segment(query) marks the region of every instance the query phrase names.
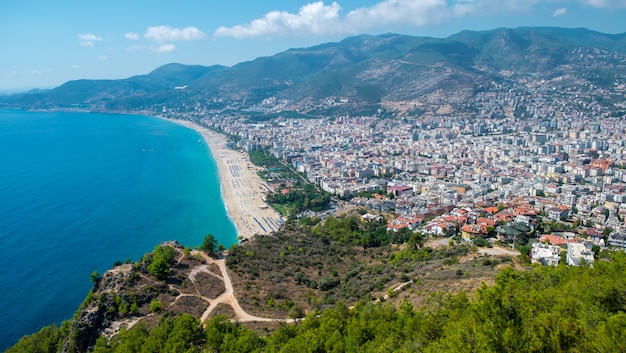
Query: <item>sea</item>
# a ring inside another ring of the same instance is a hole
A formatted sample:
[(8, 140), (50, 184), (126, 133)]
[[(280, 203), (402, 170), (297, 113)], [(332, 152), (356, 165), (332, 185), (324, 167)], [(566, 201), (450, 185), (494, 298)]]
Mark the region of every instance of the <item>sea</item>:
[(192, 248), (200, 245), (207, 234), (213, 234), (222, 245), (229, 247), (236, 242), (236, 230), (228, 215), (221, 197), (218, 170), (210, 151), (200, 133), (159, 118), (145, 116), (55, 112), (32, 112), (0, 110), (0, 287), (0, 352), (16, 343), (22, 336), (36, 332), (44, 326), (70, 319), (91, 288), (90, 274), (95, 271), (102, 273), (113, 266), (116, 261), (137, 260), (164, 241), (173, 240)]

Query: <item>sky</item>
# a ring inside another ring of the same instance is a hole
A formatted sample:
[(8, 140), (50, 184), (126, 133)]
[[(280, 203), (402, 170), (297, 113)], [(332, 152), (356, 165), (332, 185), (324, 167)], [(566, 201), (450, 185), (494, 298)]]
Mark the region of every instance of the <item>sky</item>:
[(230, 66), (262, 56), (268, 56), (293, 48), (307, 47), (328, 42), (336, 42), (353, 35), (395, 33), (443, 38), (463, 30), (488, 30), (503, 27), (540, 26), (583, 27), (601, 32), (614, 34), (626, 32), (626, 0), (347, 0), (325, 1), (273, 0), (231, 0), (227, 1), (207, 0), (0, 0), (0, 94), (35, 88), (52, 88), (70, 80), (83, 79), (119, 79), (148, 73), (161, 65), (174, 62), (186, 64)]

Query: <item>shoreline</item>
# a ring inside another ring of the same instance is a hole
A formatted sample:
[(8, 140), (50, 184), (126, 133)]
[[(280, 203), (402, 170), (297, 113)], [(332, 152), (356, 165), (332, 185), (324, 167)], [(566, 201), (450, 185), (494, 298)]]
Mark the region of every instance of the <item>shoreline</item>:
[(251, 163), (247, 154), (226, 147), (227, 141), (226, 137), (194, 122), (179, 119), (161, 118), (176, 124), (197, 131), (203, 138), (216, 163), (220, 180), (220, 193), (228, 216), (234, 224), (237, 234), (237, 242), (242, 238), (248, 240), (258, 234), (269, 234), (279, 229), (282, 225), (283, 220), (279, 213), (265, 203), (262, 199), (264, 192), (263, 181), (257, 174), (258, 168)]

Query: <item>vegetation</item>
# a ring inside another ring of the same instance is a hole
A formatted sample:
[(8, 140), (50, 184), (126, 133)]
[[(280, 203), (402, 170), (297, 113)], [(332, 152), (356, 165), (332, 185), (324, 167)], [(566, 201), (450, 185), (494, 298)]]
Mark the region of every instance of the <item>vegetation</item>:
[[(150, 330), (141, 322), (110, 340), (99, 338), (93, 352), (105, 353), (114, 352), (320, 352), (328, 351), (355, 352), (371, 351), (382, 352), (611, 352), (626, 351), (626, 277), (622, 276), (626, 268), (626, 255), (622, 253), (611, 253), (609, 261), (597, 262), (594, 267), (536, 267), (533, 271), (520, 272), (510, 268), (503, 269), (492, 286), (483, 285), (471, 298), (464, 292), (453, 294), (433, 293), (429, 298), (428, 305), (417, 309), (405, 301), (397, 307), (389, 304), (358, 304), (352, 309), (341, 303), (321, 312), (313, 311), (297, 325), (281, 325), (275, 332), (263, 337), (253, 331), (222, 317), (214, 317), (203, 329), (197, 319), (185, 314), (175, 317), (164, 317)], [(35, 335), (24, 338), (7, 352), (56, 352), (64, 330), (48, 326)]]
[(200, 248), (203, 251), (209, 255), (212, 256), (216, 253), (217, 247), (217, 241), (215, 237), (211, 234), (208, 234), (204, 239), (203, 243)]
[(169, 246), (163, 245), (158, 245), (152, 253), (145, 254), (143, 261), (147, 266), (149, 273), (159, 279), (165, 280), (170, 273), (171, 265), (173, 263), (175, 256), (175, 252), (173, 248)]
[[(322, 191), (314, 185), (305, 180), (302, 176), (283, 163), (272, 155), (266, 150), (259, 150), (257, 151), (249, 151), (249, 155), (252, 163), (256, 165), (265, 167), (267, 170), (260, 172), (260, 176), (266, 180), (271, 180), (275, 182), (280, 182), (281, 190), (267, 195), (267, 202), (271, 204), (279, 213), (290, 218), (295, 218), (301, 213), (305, 211), (319, 212), (328, 209), (331, 201), (331, 195)], [(288, 183), (291, 187), (286, 187)]]
[(287, 206), (287, 216), (292, 218), (304, 211), (308, 210), (316, 212), (322, 211), (328, 208), (331, 198), (329, 194), (321, 191), (311, 184), (307, 184), (301, 189), (294, 189), (290, 190), (285, 194), (279, 193), (275, 193), (268, 195), (267, 199), (269, 203), (278, 205)]
[[(579, 29), (566, 30), (550, 28), (518, 28), (462, 33), (442, 39), (395, 35), (354, 37), (335, 43), (329, 43), (309, 50), (297, 49), (239, 64), (236, 71), (226, 67), (171, 64), (163, 66), (148, 74), (107, 82), (88, 80), (71, 81), (48, 92), (0, 97), (0, 104), (16, 106), (24, 109), (74, 107), (90, 110), (129, 111), (147, 110), (160, 113), (164, 104), (172, 114), (196, 115), (196, 110), (220, 110), (223, 116), (234, 115), (256, 122), (278, 117), (338, 116), (344, 115), (389, 117), (395, 112), (380, 105), (382, 100), (394, 102), (412, 101), (439, 91), (469, 100), (476, 89), (480, 90), (486, 75), (512, 80), (534, 76), (536, 80), (550, 79), (556, 71), (573, 78), (563, 91), (579, 82), (587, 82), (608, 89), (621, 80), (624, 70), (622, 59), (624, 52), (620, 37)], [(290, 102), (288, 111), (275, 106), (258, 112), (245, 108), (256, 107), (267, 97), (280, 97)], [(624, 101), (619, 94), (593, 99), (605, 106)], [(527, 108), (522, 101), (515, 117), (529, 118)], [(347, 97), (349, 102), (328, 104), (327, 97)], [(398, 58), (417, 65), (393, 65)], [(501, 70), (516, 71), (513, 77), (502, 76)], [(587, 55), (576, 54), (578, 48), (588, 49)], [(188, 86), (185, 90), (172, 91), (171, 87)], [(456, 73), (451, 76), (442, 73), (452, 68)], [(422, 115), (422, 110), (413, 109), (414, 116)], [(369, 73), (378, 72), (375, 81)], [(224, 82), (237, 82), (237, 85), (224, 85)], [(421, 89), (406, 90), (407, 86)], [(341, 62), (335, 61), (338, 56), (343, 58)], [(135, 87), (143, 87), (141, 93)], [(611, 109), (614, 114), (621, 110)], [(606, 49), (612, 54), (603, 54)]]
[(8, 349), (5, 353), (22, 353), (26, 352), (49, 353), (53, 353), (60, 352), (65, 340), (68, 336), (70, 331), (70, 322), (66, 321), (59, 327), (55, 325), (46, 326), (36, 333), (32, 335), (26, 336), (20, 339), (18, 343)]
[[(479, 259), (467, 258), (462, 262), (457, 259), (469, 254), (472, 249), (466, 245), (442, 246), (435, 248), (423, 246), (424, 238), (420, 233), (412, 233), (409, 229), (398, 232), (387, 232), (385, 220), (364, 222), (357, 216), (339, 217), (331, 217), (311, 228), (291, 223), (286, 223), (286, 229), (271, 236), (257, 236), (254, 241), (241, 244), (230, 252), (227, 260), (236, 292), (246, 292), (246, 296), (237, 299), (243, 308), (258, 315), (280, 318), (286, 317), (293, 306), (298, 304), (305, 312), (332, 307), (336, 303), (342, 301), (352, 304), (362, 300), (372, 300), (385, 295), (387, 289), (408, 282), (406, 291), (396, 296), (393, 301), (409, 298), (416, 303), (422, 303), (431, 291), (450, 290), (449, 283), (454, 280), (454, 290), (474, 290), (484, 281), (490, 281), (494, 276), (498, 262), (494, 260), (492, 266), (483, 266)], [(463, 282), (458, 281), (457, 269), (463, 272)], [(270, 298), (275, 305), (267, 307)]]
[(270, 154), (265, 150), (252, 150), (248, 152), (251, 162), (255, 165), (260, 166), (264, 166), (269, 167), (282, 165), (279, 160)]

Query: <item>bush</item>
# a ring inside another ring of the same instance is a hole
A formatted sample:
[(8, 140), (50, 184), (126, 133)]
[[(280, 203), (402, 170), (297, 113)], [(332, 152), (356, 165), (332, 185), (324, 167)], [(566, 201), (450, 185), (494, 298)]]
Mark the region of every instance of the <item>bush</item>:
[(150, 311), (153, 312), (157, 312), (161, 311), (162, 307), (162, 305), (158, 300), (154, 299), (150, 304)]
[(331, 289), (339, 285), (341, 280), (337, 277), (331, 277), (323, 276), (318, 283), (318, 286), (320, 290), (326, 291)]
[(492, 246), (490, 242), (485, 239), (481, 237), (476, 237), (473, 241), (474, 244), (479, 247), (487, 247), (491, 248)]
[(292, 319), (299, 319), (303, 317), (304, 317), (304, 312), (302, 308), (298, 305), (293, 305), (289, 311), (288, 314)]
[(451, 265), (459, 263), (458, 257), (457, 256), (454, 256), (444, 259), (443, 264), (446, 265)]

